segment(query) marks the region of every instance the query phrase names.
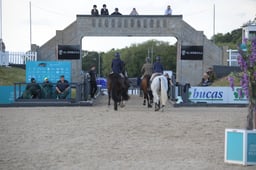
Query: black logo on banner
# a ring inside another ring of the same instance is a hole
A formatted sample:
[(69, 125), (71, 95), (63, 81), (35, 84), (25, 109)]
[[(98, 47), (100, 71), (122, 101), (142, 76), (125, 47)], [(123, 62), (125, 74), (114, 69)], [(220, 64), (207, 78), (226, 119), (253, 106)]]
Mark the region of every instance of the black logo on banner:
[(64, 59), (69, 60), (80, 59), (80, 45), (58, 45), (57, 54), (58, 52), (58, 59), (60, 60)]
[(181, 49), (181, 60), (202, 60), (203, 58), (203, 46), (182, 46)]

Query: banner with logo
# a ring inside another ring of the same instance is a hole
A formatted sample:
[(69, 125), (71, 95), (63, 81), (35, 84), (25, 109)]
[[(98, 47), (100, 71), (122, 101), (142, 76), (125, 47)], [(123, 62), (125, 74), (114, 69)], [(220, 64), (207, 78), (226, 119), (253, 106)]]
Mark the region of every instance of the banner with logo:
[(202, 60), (203, 58), (203, 46), (181, 46), (181, 60)]
[(248, 102), (248, 100), (243, 92), (242, 91), (241, 96), (239, 95), (241, 88), (242, 87), (234, 87), (234, 92), (231, 87), (215, 87), (209, 86), (205, 87), (199, 86), (194, 86), (189, 89), (189, 99), (192, 101), (196, 103), (199, 102), (207, 103), (234, 104), (247, 104)]
[(58, 54), (58, 59), (61, 60), (71, 60), (80, 59), (80, 45), (58, 45), (58, 50), (57, 48)]

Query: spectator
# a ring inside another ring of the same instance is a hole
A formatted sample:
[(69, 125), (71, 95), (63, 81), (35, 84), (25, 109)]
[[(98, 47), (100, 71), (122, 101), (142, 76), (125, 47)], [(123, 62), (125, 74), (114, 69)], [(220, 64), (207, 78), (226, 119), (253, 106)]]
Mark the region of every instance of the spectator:
[(168, 73), (165, 73), (164, 77), (165, 76), (166, 77), (168, 85), (168, 87), (167, 94), (169, 100), (170, 98), (170, 90), (172, 85), (173, 87), (172, 79), (170, 78)]
[(200, 84), (202, 86), (208, 86), (212, 83), (209, 82), (209, 77), (207, 73), (205, 73), (204, 72), (203, 77)]
[(138, 15), (139, 15), (137, 11), (136, 12), (136, 8), (133, 8), (130, 14), (131, 15), (135, 16)]
[(172, 10), (170, 5), (168, 5), (166, 10), (165, 11), (165, 15), (172, 15)]
[(22, 98), (27, 99), (40, 99), (41, 97), (41, 88), (39, 84), (37, 83), (36, 82), (35, 78), (31, 78), (31, 83), (29, 83), (26, 87), (25, 91), (22, 96)]
[(66, 99), (66, 98), (69, 93), (69, 87), (70, 89), (69, 83), (66, 79), (65, 81), (64, 75), (62, 75), (61, 74), (60, 79), (57, 83), (56, 88), (57, 99)]
[(106, 9), (106, 4), (103, 4), (103, 8), (101, 10), (101, 15), (109, 15), (109, 12), (107, 8)]
[(100, 15), (99, 14), (97, 7), (97, 5), (93, 5), (93, 9), (91, 11), (91, 15), (96, 16)]
[(1, 48), (0, 51), (5, 52), (5, 48), (6, 48), (4, 43), (2, 39), (0, 39), (1, 44)]
[(52, 98), (53, 92), (52, 90), (53, 86), (51, 82), (49, 81), (47, 77), (45, 77), (44, 80), (42, 87), (43, 92), (44, 96), (42, 97), (48, 99)]
[(117, 9), (116, 7), (115, 10), (111, 15), (122, 15), (119, 11), (118, 7)]
[(212, 83), (213, 83), (216, 77), (215, 73), (214, 72), (212, 67), (209, 67), (207, 72), (206, 73), (208, 74), (209, 78), (209, 82)]
[(96, 74), (96, 67), (93, 65), (90, 70), (89, 72), (90, 78), (90, 91), (91, 99), (96, 98), (95, 96), (97, 89)]

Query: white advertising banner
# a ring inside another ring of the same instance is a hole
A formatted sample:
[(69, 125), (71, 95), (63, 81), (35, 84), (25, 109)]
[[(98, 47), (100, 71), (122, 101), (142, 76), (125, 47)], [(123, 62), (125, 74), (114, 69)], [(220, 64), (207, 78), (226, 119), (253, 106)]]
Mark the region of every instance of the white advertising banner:
[(244, 94), (243, 92), (241, 97), (240, 95), (239, 97), (239, 92), (241, 89), (241, 87), (234, 87), (234, 92), (231, 87), (219, 87), (205, 86), (207, 87), (201, 86), (194, 86), (189, 89), (189, 98), (192, 102), (199, 103), (197, 102), (206, 103), (210, 103), (215, 104), (213, 103), (228, 104), (247, 104), (248, 102), (248, 100)]

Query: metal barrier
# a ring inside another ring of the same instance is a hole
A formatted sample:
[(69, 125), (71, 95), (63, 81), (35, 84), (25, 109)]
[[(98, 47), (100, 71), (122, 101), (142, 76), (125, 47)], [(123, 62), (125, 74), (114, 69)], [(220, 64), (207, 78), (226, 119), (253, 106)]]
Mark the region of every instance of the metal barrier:
[(83, 96), (82, 90), (84, 85), (85, 84), (77, 83), (69, 83), (70, 87), (69, 92), (66, 99), (59, 99), (57, 98), (56, 89), (56, 83), (51, 83), (52, 85), (51, 91), (48, 91), (51, 93), (50, 97), (42, 97), (47, 95), (43, 95), (44, 92), (43, 83), (35, 83), (38, 84), (40, 87), (40, 91), (38, 91), (38, 93), (39, 95), (35, 98), (34, 99), (29, 97), (28, 98), (24, 98), (24, 96), (23, 96), (26, 90), (26, 86), (32, 83), (14, 83), (14, 101), (17, 102), (45, 102), (58, 101), (62, 101), (76, 103), (81, 101)]
[(183, 103), (187, 103), (192, 102), (189, 99), (189, 91), (190, 85), (189, 83), (183, 84), (185, 85), (177, 83), (178, 84), (170, 86), (170, 99), (174, 101), (176, 101), (179, 95), (181, 98)]

